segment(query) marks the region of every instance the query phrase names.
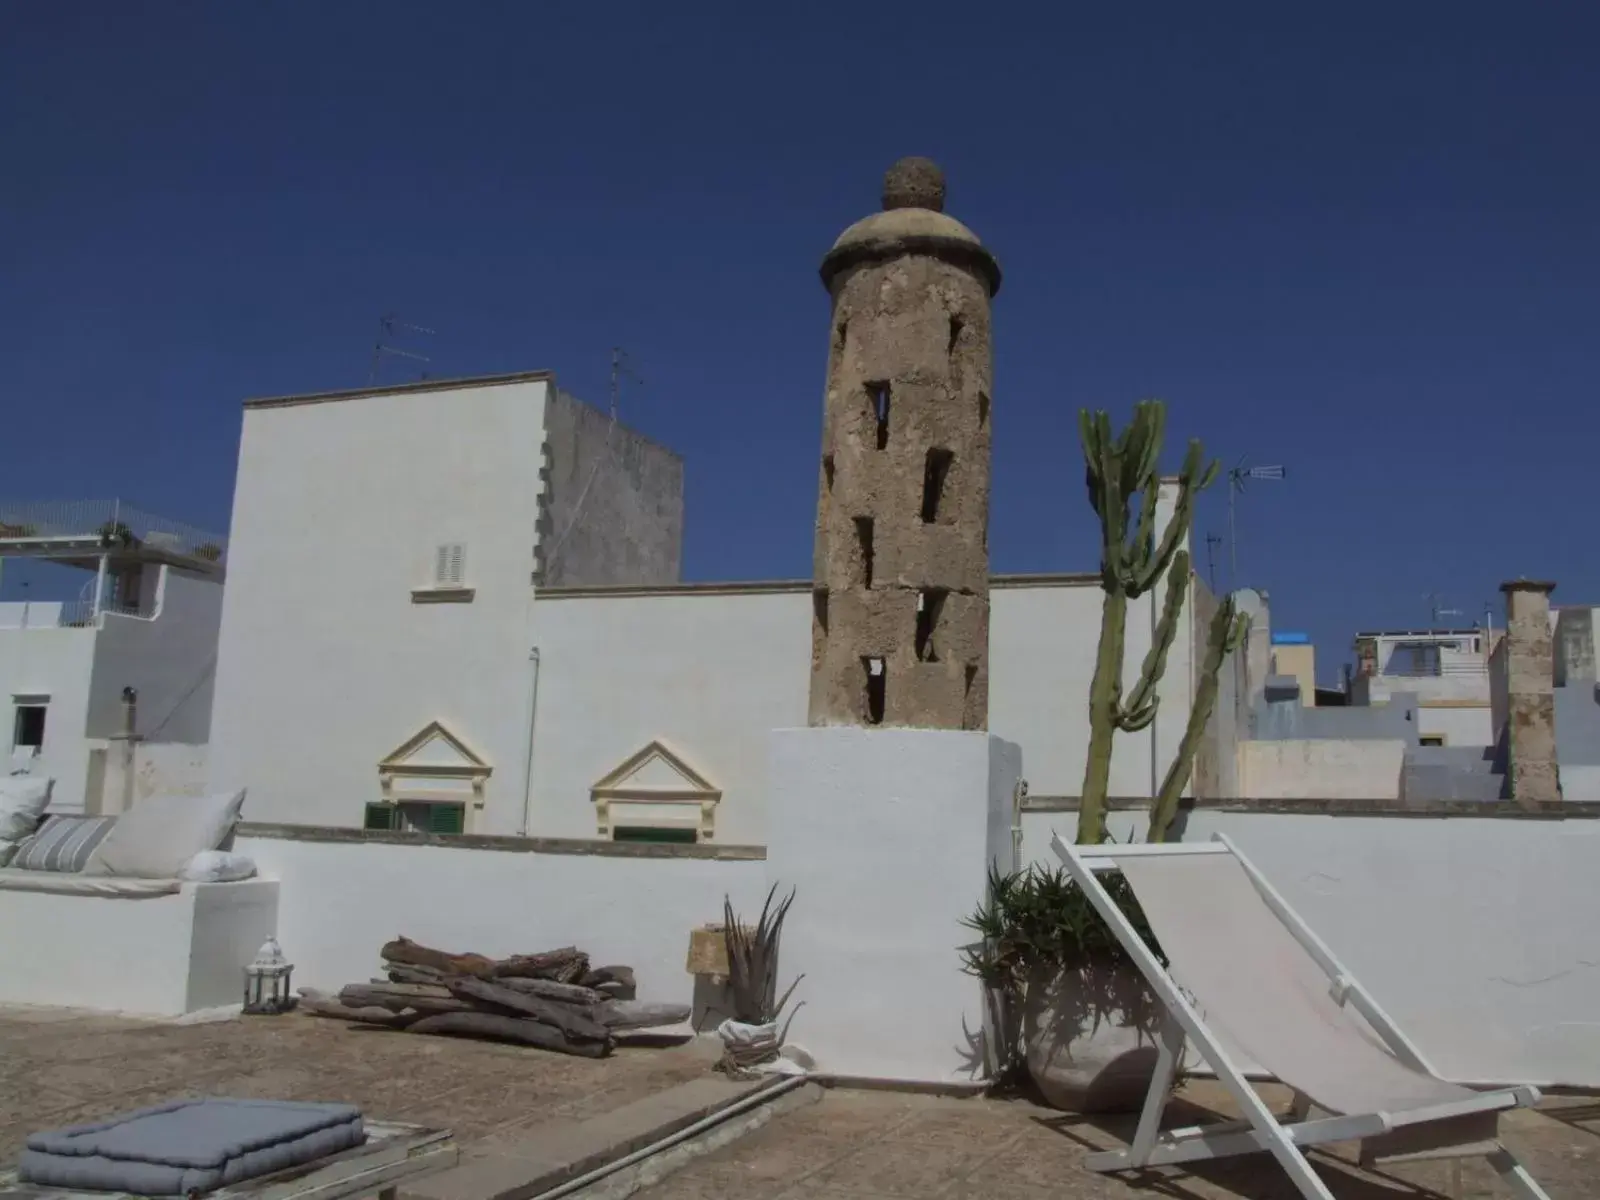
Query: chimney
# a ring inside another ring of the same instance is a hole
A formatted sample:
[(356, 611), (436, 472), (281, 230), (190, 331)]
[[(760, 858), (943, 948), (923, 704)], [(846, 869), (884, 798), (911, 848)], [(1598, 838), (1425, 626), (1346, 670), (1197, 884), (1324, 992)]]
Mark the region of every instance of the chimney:
[(1503, 653), (1509, 797), (1529, 808), (1561, 800), (1555, 741), (1554, 700), (1554, 659), (1549, 597), (1555, 583), (1519, 579), (1501, 584), (1501, 591), (1506, 594), (1507, 628)]

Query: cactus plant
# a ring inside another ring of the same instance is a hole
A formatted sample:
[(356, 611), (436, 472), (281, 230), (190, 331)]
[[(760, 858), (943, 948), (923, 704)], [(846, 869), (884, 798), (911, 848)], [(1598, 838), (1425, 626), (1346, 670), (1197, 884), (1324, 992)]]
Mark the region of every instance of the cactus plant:
[[(1128, 427), (1114, 436), (1108, 413), (1080, 412), (1080, 438), (1086, 466), (1086, 488), (1102, 529), (1101, 585), (1103, 592), (1102, 622), (1090, 700), (1091, 728), (1077, 833), (1078, 843), (1097, 843), (1105, 839), (1105, 807), (1115, 732), (1137, 732), (1155, 720), (1159, 700), (1157, 690), (1180, 619), (1189, 579), (1189, 555), (1180, 545), (1191, 528), (1194, 497), (1214, 480), (1219, 465), (1205, 462), (1201, 442), (1191, 439), (1180, 473), (1174, 514), (1158, 536), (1155, 526), (1160, 487), (1159, 460), (1165, 425), (1165, 405), (1157, 399), (1138, 402)], [(1125, 701), (1123, 691), (1127, 603), (1150, 590), (1165, 572), (1168, 577), (1164, 604), (1136, 685)], [(1138, 495), (1137, 515), (1130, 534), (1130, 508)]]
[(1183, 790), (1189, 780), (1202, 736), (1215, 706), (1222, 663), (1242, 644), (1251, 623), (1248, 615), (1238, 613), (1234, 598), (1230, 595), (1222, 600), (1210, 623), (1206, 650), (1195, 695), (1180, 745), (1167, 771), (1151, 810), (1146, 842), (1162, 842), (1166, 840)]

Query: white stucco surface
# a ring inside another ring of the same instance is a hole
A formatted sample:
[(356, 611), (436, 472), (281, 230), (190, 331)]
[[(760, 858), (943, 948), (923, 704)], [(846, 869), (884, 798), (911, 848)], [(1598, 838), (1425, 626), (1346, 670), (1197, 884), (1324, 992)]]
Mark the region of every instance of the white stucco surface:
[(1321, 798), (1394, 800), (1399, 797), (1406, 744), (1398, 739), (1325, 739), (1243, 740), (1237, 745), (1241, 794), (1254, 799), (1294, 799)]
[(74, 1007), (143, 1015), (172, 1016), (241, 1002), (244, 967), (274, 929), (279, 889), (275, 880), (256, 879), (229, 884), (185, 884), (177, 894), (141, 899), (71, 896), (19, 891), (0, 892), (0, 1003)]
[[(1600, 907), (1600, 875), (1593, 867), (1600, 850), (1600, 821), (1486, 818), (1346, 817), (1199, 810), (1189, 816), (1183, 840), (1205, 840), (1218, 831), (1228, 834), (1425, 1052), (1441, 1075), (1456, 1080), (1600, 1087), (1600, 932), (1591, 915)], [(1052, 828), (1071, 837), (1076, 815), (1028, 813), (1024, 822), (1024, 860), (1055, 865), (1049, 844)], [(1111, 823), (1114, 837), (1143, 836), (1143, 814), (1117, 813)]]
[(958, 947), (974, 939), (961, 923), (982, 899), (991, 862), (1010, 865), (1012, 790), (1022, 771), (1019, 747), (987, 734), (911, 729), (805, 728), (772, 732), (767, 879), (797, 897), (784, 925), (779, 989), (802, 974), (790, 1038), (813, 1054), (820, 1071), (839, 1075), (923, 1082), (971, 1081), (987, 1074), (981, 986), (961, 970)]
[(241, 837), (234, 849), (254, 859), (263, 874), (282, 881), (278, 934), (286, 955), (296, 964), (295, 983), (331, 989), (371, 977), (380, 968), (379, 947), (399, 935), (442, 948), (501, 956), (578, 945), (599, 964), (624, 964), (635, 968), (640, 999), (691, 1003), (695, 981), (685, 970), (691, 929), (722, 920), (725, 895), (740, 913), (756, 913), (765, 894), (763, 862), (548, 854), (379, 843), (332, 843)]
[(768, 732), (806, 721), (811, 648), (809, 591), (641, 594), (540, 599), (534, 610), (540, 654), (530, 833), (542, 836), (593, 838), (598, 830), (590, 787), (651, 741), (661, 739), (720, 791), (713, 841), (729, 844), (764, 843)]
[(44, 744), (31, 773), (55, 778), (50, 811), (67, 812), (83, 810), (91, 745), (84, 735), (97, 633), (92, 627), (56, 627), (31, 625), (25, 628), (0, 628), (0, 762), (9, 770), (15, 726), (15, 699), (19, 696), (48, 696)]
[(163, 567), (156, 572), (152, 617), (104, 613), (97, 636), (85, 733), (92, 738), (104, 738), (121, 731), (123, 687), (134, 687), (138, 693), (138, 729), (146, 739), (204, 745), (209, 740), (215, 669), (224, 587), (215, 581)]
[(1495, 741), (1491, 706), (1486, 698), (1480, 706), (1431, 707), (1424, 703), (1417, 710), (1417, 727), (1419, 735), (1442, 735), (1446, 746), (1489, 746)]
[[(488, 386), (440, 387), (245, 410), (234, 506), (212, 735), (212, 786), (249, 786), (246, 814), (251, 820), (359, 826), (366, 803), (381, 799), (377, 763), (434, 719), (440, 721), (492, 766), (483, 808), (467, 811), (468, 831), (514, 833), (521, 809), (528, 730), (530, 623), (546, 381), (530, 378)], [(417, 603), (412, 590), (433, 584), (436, 551), (447, 543), (465, 546), (463, 583), (474, 591), (469, 602)]]

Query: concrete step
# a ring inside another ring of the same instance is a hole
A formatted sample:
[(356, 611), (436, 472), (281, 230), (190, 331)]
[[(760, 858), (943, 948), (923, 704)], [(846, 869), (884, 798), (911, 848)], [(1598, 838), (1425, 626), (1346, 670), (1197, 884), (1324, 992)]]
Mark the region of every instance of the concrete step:
[[(685, 1083), (588, 1119), (554, 1119), (515, 1136), (498, 1137), (463, 1146), (460, 1165), (401, 1187), (401, 1200), (530, 1200), (655, 1143), (788, 1081), (778, 1078), (743, 1082), (712, 1076)], [(817, 1094), (821, 1091), (810, 1085), (801, 1085)], [(729, 1124), (748, 1114), (740, 1113)]]

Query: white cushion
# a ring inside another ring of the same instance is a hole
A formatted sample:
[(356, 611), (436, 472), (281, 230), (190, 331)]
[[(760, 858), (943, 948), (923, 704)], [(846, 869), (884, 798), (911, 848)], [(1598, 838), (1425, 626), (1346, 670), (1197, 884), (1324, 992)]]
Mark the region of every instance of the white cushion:
[(231, 882), (252, 878), (257, 872), (257, 867), (252, 859), (244, 855), (221, 850), (206, 850), (195, 855), (184, 867), (179, 876), (182, 880), (194, 882)]
[(200, 852), (217, 848), (226, 840), (238, 818), (245, 791), (196, 797), (157, 795), (140, 801), (123, 813), (83, 869), (85, 874), (164, 879), (177, 878), (186, 864)]
[(14, 843), (34, 832), (50, 799), (53, 779), (47, 777), (18, 775), (14, 776), (0, 776), (0, 843)]

